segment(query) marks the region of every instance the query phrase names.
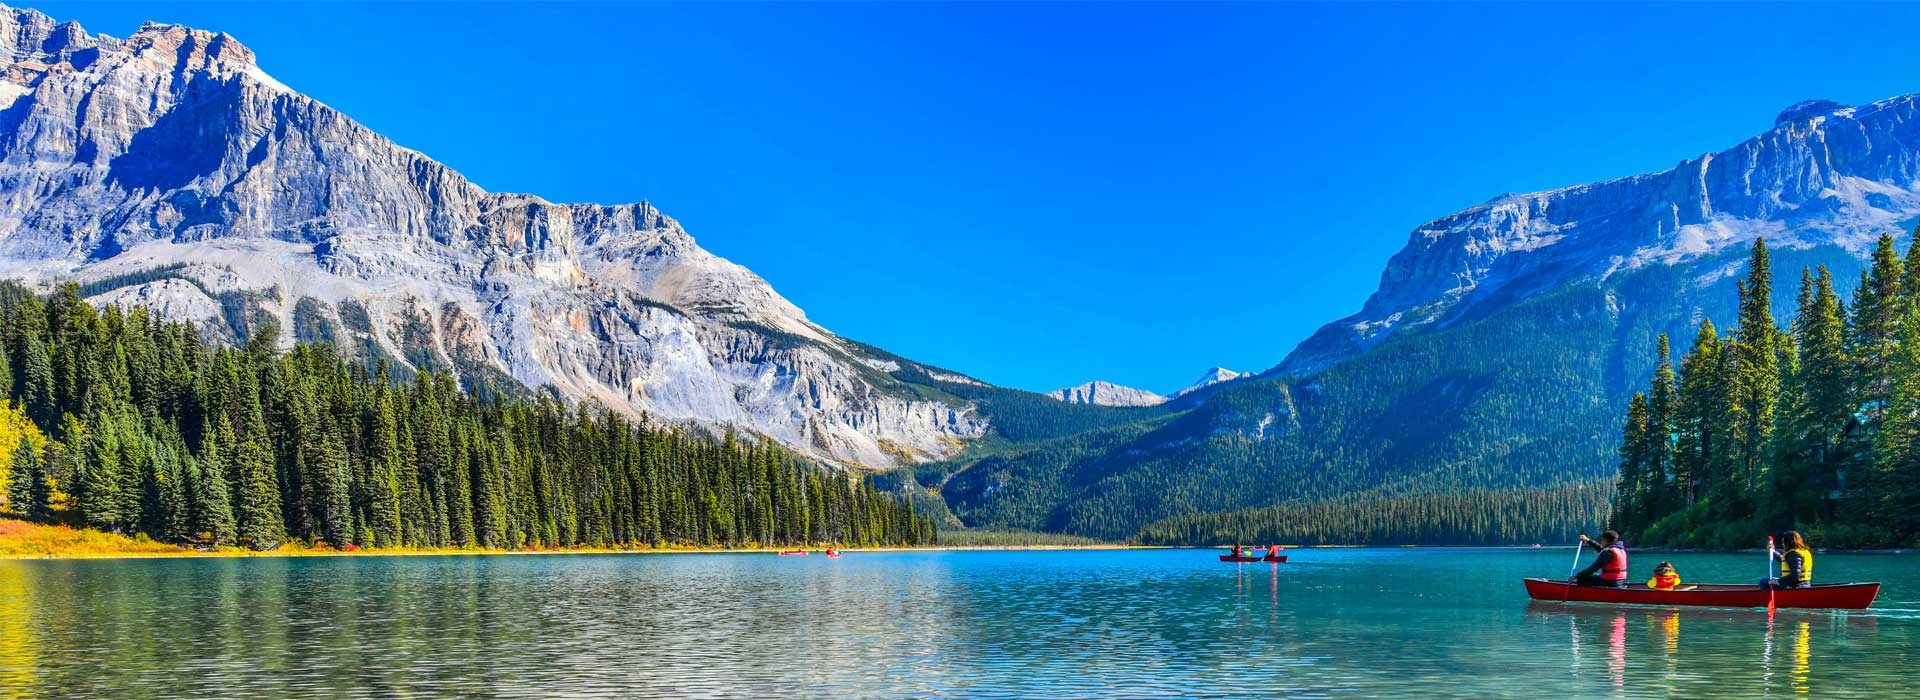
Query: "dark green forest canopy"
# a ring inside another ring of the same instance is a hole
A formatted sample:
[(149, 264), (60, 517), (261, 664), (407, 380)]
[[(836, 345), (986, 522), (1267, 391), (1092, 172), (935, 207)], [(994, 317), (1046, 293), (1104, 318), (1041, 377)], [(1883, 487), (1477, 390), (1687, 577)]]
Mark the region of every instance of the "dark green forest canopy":
[(1677, 368), (1666, 336), (1657, 340), (1658, 366), (1647, 388), (1629, 401), (1618, 456), (1618, 497), (1611, 518), (1614, 527), (1641, 544), (1747, 547), (1763, 544), (1766, 534), (1797, 528), (1818, 545), (1859, 546), (1913, 543), (1920, 534), (1920, 248), (1911, 248), (1904, 260), (1895, 252), (1892, 236), (1882, 235), (1848, 303), (1841, 298), (1842, 280), (1825, 267), (1799, 269), (1792, 315), (1784, 328), (1777, 322), (1773, 254), (1761, 240), (1752, 247), (1745, 275), (1736, 286), (1737, 312), (1725, 332), (1710, 319), (1701, 322)]
[(72, 283), (44, 299), (18, 284), (0, 283), (0, 387), (44, 438), (8, 445), (7, 509), (18, 515), (183, 543), (275, 548), (291, 539), (334, 546), (508, 548), (926, 544), (938, 537), (932, 523), (867, 481), (817, 466), (770, 441), (707, 437), (628, 420), (610, 411), (568, 406), (550, 399), (464, 394), (448, 371), (426, 371), (396, 383), (385, 366), (345, 361), (329, 345), (302, 343), (278, 352), (275, 330), (252, 332), (238, 348), (210, 345), (190, 324), (162, 322), (144, 309), (92, 308)]

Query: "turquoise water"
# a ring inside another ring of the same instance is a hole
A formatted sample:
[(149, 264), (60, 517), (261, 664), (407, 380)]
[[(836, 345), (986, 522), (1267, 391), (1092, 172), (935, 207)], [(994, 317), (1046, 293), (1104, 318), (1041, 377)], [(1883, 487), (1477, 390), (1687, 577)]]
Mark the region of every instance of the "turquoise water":
[[(1526, 575), (1565, 576), (1571, 550), (1553, 550), (1372, 549), (1292, 551), (1293, 563), (1220, 564), (1211, 550), (851, 553), (838, 560), (757, 554), (291, 558), (94, 561), (0, 561), (0, 696), (79, 698), (488, 697), (1356, 697), (1430, 695), (1461, 697), (1911, 697), (1920, 660), (1920, 557), (1823, 554), (1817, 562), (1822, 580), (1880, 580), (1888, 585), (1873, 610), (1858, 612), (1674, 609), (1528, 603), (1518, 579)], [(1764, 571), (1763, 555), (1672, 555), (1682, 575), (1692, 582), (1756, 580)], [(1634, 574), (1650, 572), (1654, 557), (1638, 556)]]

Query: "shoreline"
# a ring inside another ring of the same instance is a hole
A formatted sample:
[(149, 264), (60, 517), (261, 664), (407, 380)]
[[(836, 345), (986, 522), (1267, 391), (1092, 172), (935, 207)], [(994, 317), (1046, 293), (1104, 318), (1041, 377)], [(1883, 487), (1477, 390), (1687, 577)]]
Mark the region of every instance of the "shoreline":
[[(665, 547), (626, 549), (602, 548), (531, 549), (519, 550), (487, 549), (397, 549), (349, 551), (310, 549), (256, 551), (233, 548), (211, 551), (184, 549), (180, 551), (70, 554), (0, 554), (0, 561), (232, 558), (384, 557), (411, 556), (504, 556), (527, 555), (675, 555), (712, 554), (775, 554), (793, 549), (765, 548)], [(838, 547), (841, 553), (868, 552), (1056, 551), (1085, 551), (1175, 549), (1180, 547), (1133, 545), (1041, 545), (1023, 546), (1000, 546), (857, 547)], [(805, 547), (811, 555), (824, 556), (825, 548)]]

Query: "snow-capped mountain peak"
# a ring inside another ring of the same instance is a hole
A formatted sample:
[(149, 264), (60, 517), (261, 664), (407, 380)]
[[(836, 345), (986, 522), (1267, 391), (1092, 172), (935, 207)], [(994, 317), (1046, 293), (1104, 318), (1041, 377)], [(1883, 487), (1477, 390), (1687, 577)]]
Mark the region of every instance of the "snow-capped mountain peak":
[(1249, 376), (1249, 373), (1238, 372), (1219, 367), (1215, 367), (1206, 371), (1200, 378), (1190, 385), (1173, 394), (1173, 397), (1179, 397), (1218, 384), (1232, 381)]

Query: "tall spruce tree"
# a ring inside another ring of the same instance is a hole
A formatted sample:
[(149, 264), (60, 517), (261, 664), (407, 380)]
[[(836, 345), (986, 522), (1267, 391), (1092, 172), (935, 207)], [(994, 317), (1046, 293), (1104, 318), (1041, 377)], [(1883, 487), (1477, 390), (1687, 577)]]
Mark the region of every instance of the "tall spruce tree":
[(222, 413), (215, 413), (213, 425), (203, 434), (198, 477), (195, 482), (192, 503), (194, 538), (207, 545), (227, 545), (236, 543), (237, 531), (227, 476), (231, 469), (224, 446), (227, 442), (226, 416)]
[[(1780, 333), (1771, 313), (1772, 278), (1770, 258), (1763, 239), (1756, 239), (1752, 247), (1746, 277), (1737, 285), (1739, 295), (1738, 324), (1732, 344), (1734, 366), (1732, 416), (1733, 438), (1737, 447), (1734, 478), (1736, 487), (1725, 492), (1744, 501), (1764, 478), (1768, 461), (1772, 456), (1772, 438), (1779, 387)], [(1722, 504), (1740, 510), (1751, 504), (1743, 503)]]

